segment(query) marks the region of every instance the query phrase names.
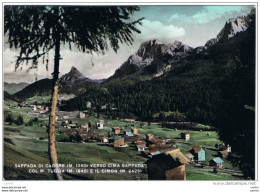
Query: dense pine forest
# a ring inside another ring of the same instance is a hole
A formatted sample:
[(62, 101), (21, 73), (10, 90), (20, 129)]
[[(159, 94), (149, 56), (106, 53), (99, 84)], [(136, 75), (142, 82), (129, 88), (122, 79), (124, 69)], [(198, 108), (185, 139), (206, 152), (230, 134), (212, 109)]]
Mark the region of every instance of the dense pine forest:
[[(254, 26), (250, 26), (251, 29), (243, 33), (236, 35), (232, 40), (224, 39), (213, 46), (209, 49), (207, 54), (195, 54), (188, 57), (177, 64), (172, 66), (172, 70), (159, 77), (148, 80), (132, 77), (133, 78), (112, 79), (100, 85), (89, 87), (84, 94), (67, 102), (62, 108), (66, 110), (82, 110), (86, 109), (86, 102), (89, 101), (98, 109), (105, 105), (112, 106), (117, 109), (117, 113), (110, 110), (103, 110), (104, 113), (122, 117), (134, 117), (141, 120), (148, 121), (194, 121), (203, 123), (212, 124), (216, 121), (217, 113), (225, 102), (225, 98), (228, 93), (233, 94), (233, 91), (227, 91), (228, 89), (232, 90), (235, 85), (238, 88), (235, 90), (248, 95), (247, 101), (243, 100), (245, 105), (254, 106), (254, 62), (252, 63), (254, 59), (254, 43), (254, 37), (253, 30)], [(241, 84), (247, 86), (240, 87)], [(167, 114), (162, 112), (172, 112)]]

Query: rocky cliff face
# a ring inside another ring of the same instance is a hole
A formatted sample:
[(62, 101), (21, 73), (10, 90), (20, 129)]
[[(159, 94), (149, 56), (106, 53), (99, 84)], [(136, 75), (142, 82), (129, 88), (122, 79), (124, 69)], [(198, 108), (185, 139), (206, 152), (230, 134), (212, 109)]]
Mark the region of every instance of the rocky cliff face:
[(220, 41), (226, 41), (231, 38), (235, 36), (237, 33), (245, 31), (248, 27), (250, 22), (251, 22), (250, 15), (255, 14), (253, 10), (249, 15), (245, 16), (241, 16), (236, 18), (229, 19), (226, 23), (222, 30), (219, 33), (216, 38), (213, 38), (206, 42), (206, 43), (203, 50), (207, 49), (213, 45)]
[(128, 75), (138, 75), (142, 74), (143, 75), (158, 76), (162, 74), (170, 69), (172, 63), (177, 62), (181, 59), (192, 53), (193, 48), (187, 45), (186, 45), (179, 41), (175, 41), (172, 43), (161, 41), (157, 39), (147, 41), (141, 44), (139, 48), (136, 53), (130, 56), (127, 61), (123, 63), (119, 70), (118, 68), (112, 78), (124, 77)]
[(66, 74), (61, 77), (59, 81), (60, 85), (60, 91), (66, 93), (77, 93), (84, 89), (87, 85), (95, 83), (100, 83), (104, 80), (97, 80), (91, 79), (87, 77), (80, 72), (74, 67), (72, 67), (69, 73)]
[(209, 56), (209, 48), (219, 42), (226, 42), (241, 32), (246, 31), (251, 21), (251, 15), (255, 14), (254, 10), (248, 15), (230, 19), (226, 22), (223, 28), (219, 33), (216, 38), (213, 38), (207, 41), (205, 45), (195, 48), (186, 45), (179, 41), (175, 41), (170, 43), (155, 39), (142, 43), (136, 53), (130, 56), (115, 73), (110, 79), (117, 78), (121, 78), (129, 76), (142, 75), (148, 75), (152, 77), (159, 76), (170, 70), (173, 67), (188, 56), (190, 55), (197, 56)]

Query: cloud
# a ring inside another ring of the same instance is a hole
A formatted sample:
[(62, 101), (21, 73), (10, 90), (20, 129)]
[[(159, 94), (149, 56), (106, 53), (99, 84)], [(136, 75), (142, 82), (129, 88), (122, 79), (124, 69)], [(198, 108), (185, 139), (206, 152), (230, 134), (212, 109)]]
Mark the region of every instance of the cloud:
[(173, 14), (170, 18), (169, 21), (170, 21), (177, 19), (181, 19), (179, 18), (184, 16), (179, 14), (175, 13), (177, 14)]
[(144, 40), (148, 40), (157, 38), (158, 39), (172, 39), (183, 36), (186, 34), (185, 29), (181, 27), (177, 27), (173, 25), (166, 25), (159, 21), (142, 20), (144, 26), (140, 27), (141, 33), (142, 34), (138, 37)]
[(197, 24), (195, 23), (201, 24), (205, 24), (210, 22), (216, 19), (218, 19), (222, 17), (227, 15), (231, 15), (235, 12), (239, 13), (241, 11), (246, 8), (244, 7), (246, 6), (204, 6), (201, 8), (203, 9), (198, 12), (192, 15), (191, 15), (173, 14), (169, 19), (169, 21), (173, 21), (173, 20), (177, 21), (181, 21), (186, 23), (190, 23)]

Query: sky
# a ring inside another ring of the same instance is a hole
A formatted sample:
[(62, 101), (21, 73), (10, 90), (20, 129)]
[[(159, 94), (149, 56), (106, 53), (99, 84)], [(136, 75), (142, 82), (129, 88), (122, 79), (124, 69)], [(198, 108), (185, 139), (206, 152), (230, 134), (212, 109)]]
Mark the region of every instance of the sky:
[[(134, 34), (134, 44), (129, 46), (121, 44), (117, 54), (110, 48), (104, 55), (95, 53), (92, 55), (86, 53), (82, 53), (75, 49), (69, 50), (68, 46), (62, 46), (61, 51), (61, 57), (64, 59), (60, 61), (60, 76), (69, 72), (72, 66), (76, 67), (78, 70), (86, 76), (93, 79), (98, 79), (107, 78), (113, 75), (116, 69), (117, 69), (127, 60), (129, 56), (136, 53), (141, 43), (154, 39), (158, 39), (169, 43), (177, 40), (192, 47), (203, 46), (210, 38), (215, 38), (220, 31), (224, 26), (226, 22), (229, 18), (235, 18), (239, 16), (246, 15), (251, 11), (251, 6), (247, 5), (237, 6), (239, 5), (225, 6), (191, 6), (185, 5), (179, 6), (171, 5), (159, 6), (144, 5), (140, 7), (140, 11), (133, 14), (130, 20), (135, 20), (144, 17), (142, 26), (138, 26), (138, 29), (141, 30), (141, 34)], [(45, 66), (39, 58), (39, 66), (37, 70), (33, 69), (29, 71), (27, 70), (29, 66), (24, 65), (15, 72), (15, 61), (18, 50), (15, 50), (8, 48), (8, 44), (5, 43), (3, 53), (3, 64), (4, 82), (15, 83), (23, 82), (32, 83), (36, 81), (36, 79), (52, 78), (51, 74), (53, 70), (53, 64), (54, 56), (53, 52), (50, 52), (49, 57), (49, 70), (47, 71)]]

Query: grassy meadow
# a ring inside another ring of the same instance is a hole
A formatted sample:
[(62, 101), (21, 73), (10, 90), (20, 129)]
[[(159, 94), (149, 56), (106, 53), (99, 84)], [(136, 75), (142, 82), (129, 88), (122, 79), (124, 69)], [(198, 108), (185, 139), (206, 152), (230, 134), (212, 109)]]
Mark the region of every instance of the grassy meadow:
[[(49, 123), (42, 120), (31, 126), (27, 126), (23, 125), (19, 126), (15, 124), (4, 123), (4, 134), (5, 138), (4, 147), (4, 166), (5, 170), (4, 175), (5, 179), (19, 179), (30, 180), (39, 179), (43, 180), (54, 179), (51, 173), (42, 174), (29, 174), (24, 170), (14, 168), (15, 164), (27, 163), (40, 164), (45, 164), (49, 162), (48, 157), (47, 131), (45, 127), (39, 126)], [(141, 164), (145, 163), (148, 159), (140, 154), (135, 147), (131, 146), (126, 148), (115, 148), (97, 143), (84, 143), (58, 142), (57, 147), (59, 163), (68, 164), (102, 164), (119, 163), (117, 164), (128, 163)], [(167, 136), (177, 139), (180, 139), (181, 130), (177, 130), (161, 127), (161, 125), (133, 123), (118, 120), (106, 119), (101, 116), (100, 118), (105, 120), (105, 129), (101, 130), (106, 134), (113, 127), (124, 127), (124, 130), (130, 131), (132, 127), (138, 128), (140, 134), (154, 134), (157, 138)], [(178, 143), (178, 146), (184, 154), (188, 152), (190, 145), (202, 146), (206, 152), (206, 159), (205, 164), (208, 164), (208, 161), (217, 156), (217, 150), (214, 144), (221, 143), (216, 132), (212, 131), (189, 131), (191, 139), (186, 142), (182, 141)], [(236, 177), (229, 173), (212, 173), (211, 169), (204, 169), (187, 164), (186, 168), (187, 176), (187, 180), (232, 180), (241, 179), (240, 177)], [(114, 180), (134, 180), (136, 179), (147, 180), (147, 175), (143, 173), (137, 173), (134, 174), (65, 174), (63, 178), (73, 180), (77, 179)], [(12, 113), (14, 118), (21, 114), (24, 118), (25, 124), (32, 118), (28, 115), (29, 109), (26, 108), (16, 109), (17, 103), (10, 101), (5, 101), (4, 110)], [(75, 119), (71, 122), (83, 124), (91, 122), (93, 128), (98, 120), (95, 116), (83, 119)], [(231, 164), (225, 161), (224, 167), (234, 169)]]

